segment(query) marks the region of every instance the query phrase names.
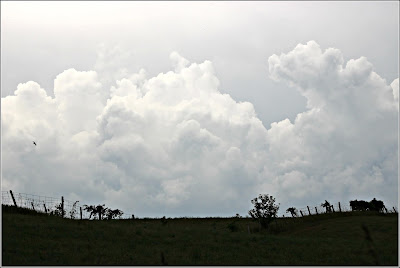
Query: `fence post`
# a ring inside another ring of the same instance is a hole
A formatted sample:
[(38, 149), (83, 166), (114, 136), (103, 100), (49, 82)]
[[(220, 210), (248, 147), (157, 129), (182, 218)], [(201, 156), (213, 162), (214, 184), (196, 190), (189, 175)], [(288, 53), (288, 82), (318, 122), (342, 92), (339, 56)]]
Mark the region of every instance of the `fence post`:
[(317, 207), (315, 207), (316, 214), (318, 215)]
[(62, 212), (61, 210), (62, 218), (64, 218), (64, 199), (62, 195), (61, 200), (61, 208)]
[(16, 208), (17, 207), (18, 207), (13, 194), (12, 190), (10, 190), (10, 192), (13, 202)]
[(309, 207), (308, 205), (307, 207), (309, 214), (310, 216), (311, 214)]
[(335, 211), (333, 205), (331, 205), (331, 208), (334, 213)]
[(43, 204), (45, 211), (45, 213), (47, 213), (47, 209), (45, 204)]
[(302, 218), (303, 216), (303, 214), (301, 210), (300, 211)]
[(80, 207), (80, 218), (82, 221), (82, 207)]
[(339, 211), (342, 212), (341, 210), (341, 206), (339, 201), (338, 203), (339, 207)]
[(34, 210), (35, 210), (33, 202), (31, 202), (32, 208)]

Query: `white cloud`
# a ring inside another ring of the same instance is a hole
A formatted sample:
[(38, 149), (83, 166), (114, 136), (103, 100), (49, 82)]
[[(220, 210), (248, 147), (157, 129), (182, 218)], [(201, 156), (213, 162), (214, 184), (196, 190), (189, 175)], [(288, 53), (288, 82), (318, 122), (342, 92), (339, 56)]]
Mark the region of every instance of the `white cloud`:
[[(163, 73), (146, 81), (140, 85), (131, 81), (130, 87), (138, 92), (145, 92), (142, 98), (138, 94), (126, 94), (122, 97), (114, 95), (108, 102), (102, 114), (98, 117), (100, 138), (103, 142), (99, 145), (102, 159), (113, 163), (134, 179), (136, 183), (147, 190), (144, 198), (149, 201), (148, 205), (156, 208), (161, 206), (180, 211), (188, 211), (192, 208), (194, 213), (218, 213), (213, 202), (223, 199), (227, 208), (232, 200), (227, 199), (224, 193), (230, 176), (224, 174), (231, 174), (232, 166), (228, 167), (224, 157), (231, 158), (232, 146), (241, 146), (247, 154), (253, 153), (251, 147), (266, 133), (260, 121), (256, 118), (253, 106), (249, 103), (237, 103), (228, 95), (222, 95), (218, 90), (218, 82), (211, 63), (207, 61), (200, 64), (193, 63), (189, 66), (184, 58), (174, 53), (174, 59), (185, 64), (186, 68), (180, 67), (179, 72)], [(202, 200), (197, 209), (193, 203), (183, 201), (188, 199), (189, 193), (191, 198), (198, 196), (198, 200)], [(238, 181), (248, 181), (244, 175)], [(224, 177), (228, 180), (222, 183), (218, 181)], [(172, 195), (180, 189), (182, 194)], [(247, 161), (251, 161), (255, 156), (250, 156)], [(242, 207), (248, 207), (245, 202)]]
[(132, 50), (126, 48), (119, 44), (112, 46), (105, 43), (102, 43), (97, 46), (96, 52), (97, 54), (97, 59), (93, 69), (100, 74), (101, 82), (108, 85), (127, 76), (129, 72), (128, 70), (129, 62), (134, 54)]
[[(97, 71), (83, 72), (69, 69), (57, 76), (54, 85), (54, 98), (47, 96), (45, 91), (35, 82), (20, 84), (14, 95), (2, 98), (3, 186), (18, 192), (44, 191), (79, 198), (82, 202), (103, 203), (140, 216), (183, 215), (203, 216), (245, 214), (249, 208), (251, 199), (261, 193), (273, 194), (282, 205), (282, 211), (289, 206), (315, 205), (326, 199), (333, 201), (347, 201), (351, 198), (380, 198), (397, 204), (397, 140), (398, 78), (389, 86), (373, 69), (373, 65), (364, 58), (348, 61), (345, 65), (341, 51), (332, 48), (322, 51), (317, 42), (311, 41), (304, 45), (299, 44), (291, 53), (271, 56), (268, 61), (271, 77), (296, 87), (307, 100), (308, 110), (298, 114), (293, 123), (288, 119), (273, 123), (267, 130), (258, 118), (252, 104), (248, 102), (236, 102), (230, 95), (219, 92), (219, 82), (211, 62), (191, 63), (174, 51), (170, 56), (174, 70), (148, 78), (145, 69), (133, 74), (110, 75), (121, 66), (101, 65), (112, 54), (104, 52), (97, 65)], [(30, 143), (37, 139), (37, 148)]]
[(311, 41), (304, 45), (299, 44), (293, 51), (286, 54), (274, 55), (269, 58), (271, 76), (276, 80), (283, 80), (296, 87), (307, 100), (309, 110), (298, 114), (294, 123), (287, 120), (272, 124), (268, 132), (271, 155), (276, 163), (280, 163), (277, 173), (290, 174), (294, 171), (301, 171), (305, 176), (302, 187), (306, 187), (314, 183), (323, 181), (325, 189), (320, 189), (323, 195), (329, 194), (333, 198), (340, 195), (350, 198), (354, 195), (368, 192), (373, 195), (390, 196), (393, 200), (397, 200), (397, 165), (387, 166), (384, 161), (397, 162), (397, 114), (395, 102), (390, 86), (379, 75), (373, 72), (373, 65), (364, 58), (349, 61), (343, 67), (343, 57), (337, 49), (328, 49), (323, 52), (315, 41)]
[(394, 99), (397, 105), (397, 110), (399, 110), (399, 78), (395, 79), (391, 84), (391, 88), (392, 87)]
[(182, 70), (190, 63), (189, 61), (181, 56), (175, 51), (170, 54), (170, 58), (175, 69), (175, 72), (179, 73)]
[(69, 69), (58, 75), (54, 81), (54, 93), (58, 111), (59, 119), (64, 125), (65, 128), (74, 134), (86, 130), (92, 130), (96, 128), (96, 125), (94, 119), (102, 110), (106, 101), (107, 95), (102, 90), (102, 85), (98, 80), (97, 73), (93, 71), (83, 72), (77, 71), (74, 69)]

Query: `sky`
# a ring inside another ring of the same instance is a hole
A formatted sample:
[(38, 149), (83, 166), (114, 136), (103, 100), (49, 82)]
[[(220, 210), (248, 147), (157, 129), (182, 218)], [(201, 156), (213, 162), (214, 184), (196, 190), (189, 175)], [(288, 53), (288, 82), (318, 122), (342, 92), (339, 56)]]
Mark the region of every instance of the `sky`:
[(397, 1), (377, 2), (368, 1), (346, 2), (238, 2), (126, 2), (55, 2), (1, 2), (1, 154), (2, 190), (79, 200), (83, 204), (103, 204), (140, 217), (223, 216), (246, 215), (251, 206), (251, 200), (259, 194), (273, 195), (281, 207), (278, 214), (283, 215), (288, 207), (316, 206), (327, 200), (344, 204), (355, 199), (370, 200), (374, 197), (383, 201), (389, 207), (398, 206), (399, 20)]

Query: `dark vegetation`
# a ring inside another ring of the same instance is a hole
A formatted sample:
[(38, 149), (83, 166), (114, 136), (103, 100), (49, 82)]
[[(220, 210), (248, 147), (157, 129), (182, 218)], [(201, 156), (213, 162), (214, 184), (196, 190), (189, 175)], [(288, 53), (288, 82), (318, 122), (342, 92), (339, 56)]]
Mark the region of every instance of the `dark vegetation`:
[(254, 205), (254, 209), (250, 210), (249, 214), (253, 219), (258, 220), (259, 223), (261, 227), (262, 228), (267, 229), (270, 224), (270, 223), (276, 219), (278, 210), (279, 210), (279, 205), (275, 205), (275, 198), (272, 197), (274, 196), (269, 196), (268, 194), (264, 195), (261, 194), (257, 197), (250, 201)]
[(293, 218), (294, 217), (298, 217), (297, 209), (295, 207), (291, 207), (287, 209), (286, 212), (290, 212)]
[[(393, 265), (398, 265), (398, 213), (381, 213), (372, 210), (345, 212), (334, 212), (295, 218), (282, 218), (272, 217), (265, 228), (258, 219), (247, 218), (237, 215), (231, 218), (181, 218), (94, 220), (74, 220), (36, 212), (32, 210), (2, 205), (2, 265), (9, 265)], [(274, 203), (269, 199), (270, 215), (274, 215)]]
[(374, 199), (369, 202), (368, 202), (361, 200), (356, 200), (350, 201), (350, 206), (352, 207), (352, 211), (365, 211), (367, 210), (380, 212), (384, 212), (384, 208), (387, 211), (384, 205), (383, 201)]
[(108, 208), (105, 207), (105, 204), (101, 205), (96, 205), (98, 206), (90, 205), (84, 205), (84, 210), (85, 210), (90, 213), (89, 220), (94, 215), (98, 215), (98, 219), (100, 220), (104, 219), (104, 218), (109, 220), (117, 218), (119, 218), (123, 215), (123, 211), (116, 209), (115, 210)]

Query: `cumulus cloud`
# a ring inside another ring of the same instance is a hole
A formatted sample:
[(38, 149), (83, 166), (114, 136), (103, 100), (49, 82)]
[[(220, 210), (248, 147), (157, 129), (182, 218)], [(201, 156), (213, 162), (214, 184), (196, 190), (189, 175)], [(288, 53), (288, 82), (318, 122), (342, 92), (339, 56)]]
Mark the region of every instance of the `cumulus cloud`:
[(323, 51), (315, 41), (311, 41), (304, 45), (300, 44), (292, 51), (286, 54), (273, 55), (268, 59), (270, 75), (273, 79), (285, 81), (290, 85), (296, 87), (307, 100), (309, 110), (299, 114), (293, 123), (287, 120), (272, 124), (268, 132), (270, 143), (270, 151), (275, 163), (280, 163), (277, 173), (290, 174), (295, 171), (303, 174), (304, 185), (318, 185), (319, 192), (333, 196), (344, 195), (349, 198), (353, 196), (366, 196), (371, 193), (383, 197), (391, 196), (392, 200), (397, 200), (397, 147), (398, 141), (396, 100), (390, 86), (377, 74), (373, 71), (373, 65), (364, 57), (349, 60), (345, 65), (340, 50), (330, 48)]
[[(44, 192), (79, 199), (83, 202), (103, 203), (140, 216), (182, 215), (203, 216), (245, 214), (251, 205), (249, 201), (260, 193), (274, 194), (283, 207), (297, 205), (315, 205), (327, 198), (332, 201), (347, 201), (351, 198), (369, 198), (376, 197), (397, 204), (397, 138), (398, 78), (390, 86), (373, 70), (373, 66), (365, 57), (345, 62), (339, 49), (330, 48), (323, 51), (316, 42), (311, 41), (304, 45), (300, 44), (287, 54), (273, 55), (268, 59), (271, 78), (295, 86), (307, 100), (307, 110), (297, 115), (294, 123), (287, 119), (272, 124), (267, 130), (257, 116), (252, 104), (248, 102), (236, 102), (230, 95), (219, 92), (219, 83), (212, 62), (192, 63), (176, 52), (171, 52), (172, 71), (149, 77), (144, 69), (135, 74), (121, 73), (111, 85), (102, 75), (108, 67), (99, 64), (111, 53), (103, 52), (102, 57), (96, 64), (97, 71), (67, 70), (57, 76), (54, 85), (54, 98), (47, 96), (45, 91), (35, 82), (20, 84), (13, 95), (2, 98), (3, 188), (24, 192)], [(38, 147), (31, 146), (32, 140), (37, 140)]]
[(399, 110), (399, 78), (395, 79), (391, 84), (391, 88), (392, 87), (394, 99), (397, 105), (397, 110)]
[(125, 78), (129, 75), (129, 71), (130, 61), (132, 61), (133, 55), (135, 54), (133, 50), (127, 48), (120, 44), (113, 45), (113, 46), (107, 43), (102, 43), (97, 46), (96, 51), (97, 57), (96, 61), (94, 65), (94, 69), (100, 76), (100, 82), (108, 87), (112, 85), (115, 81), (120, 79)]
[(83, 131), (94, 130), (96, 127), (96, 123), (93, 119), (101, 112), (106, 102), (108, 96), (102, 92), (102, 84), (98, 81), (98, 77), (96, 71), (82, 72), (77, 71), (74, 69), (69, 69), (58, 75), (54, 81), (54, 90), (55, 100), (57, 103), (57, 111), (59, 116), (59, 120), (64, 124), (66, 129), (70, 130), (74, 134)]

